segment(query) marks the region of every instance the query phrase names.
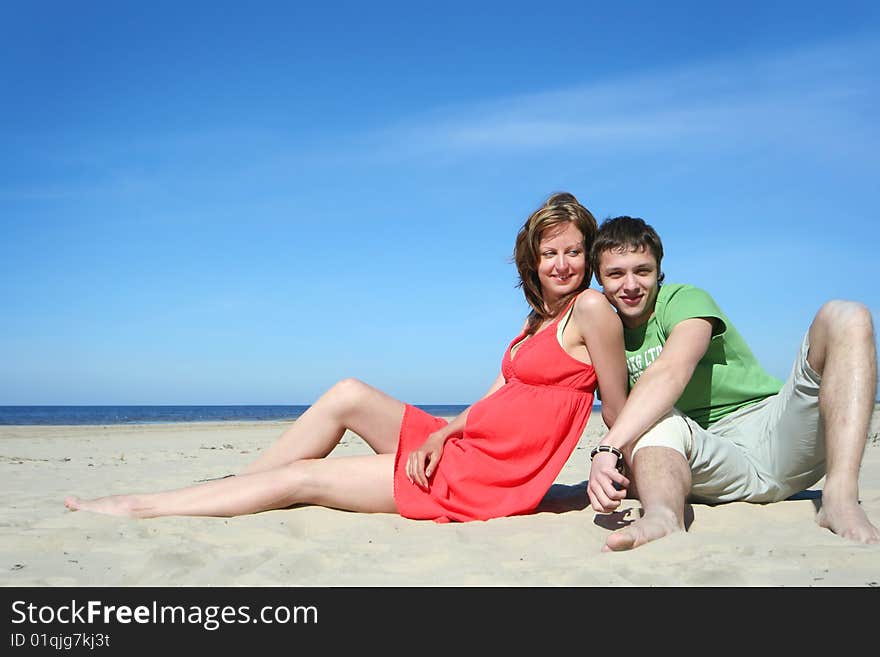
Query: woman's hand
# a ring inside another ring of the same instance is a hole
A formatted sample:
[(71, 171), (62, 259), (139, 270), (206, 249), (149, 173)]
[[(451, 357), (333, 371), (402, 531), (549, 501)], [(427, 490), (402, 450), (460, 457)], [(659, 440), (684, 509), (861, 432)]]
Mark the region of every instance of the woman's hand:
[(434, 472), (442, 456), (443, 449), (449, 432), (442, 429), (429, 435), (422, 445), (409, 455), (406, 466), (406, 470), (409, 480), (427, 491), (429, 487), (429, 479)]
[(630, 483), (629, 479), (622, 474), (616, 469), (617, 461), (617, 456), (608, 452), (598, 452), (592, 460), (588, 484), (588, 493), (591, 504), (594, 510), (601, 513), (609, 513), (613, 511), (620, 505), (620, 501), (626, 497), (626, 489)]

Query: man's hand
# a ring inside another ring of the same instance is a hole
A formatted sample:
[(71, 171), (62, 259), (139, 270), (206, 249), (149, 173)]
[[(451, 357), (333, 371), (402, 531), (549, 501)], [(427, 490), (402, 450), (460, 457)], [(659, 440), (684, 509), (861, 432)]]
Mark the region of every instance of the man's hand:
[(594, 510), (600, 513), (609, 513), (613, 511), (620, 505), (620, 501), (626, 497), (626, 489), (630, 483), (629, 479), (616, 469), (617, 458), (615, 454), (607, 452), (598, 452), (592, 460), (588, 484), (588, 493), (591, 504)]

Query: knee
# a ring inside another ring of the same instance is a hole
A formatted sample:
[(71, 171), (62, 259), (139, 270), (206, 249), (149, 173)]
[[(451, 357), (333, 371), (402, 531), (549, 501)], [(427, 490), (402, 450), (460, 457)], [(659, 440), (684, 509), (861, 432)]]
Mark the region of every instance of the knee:
[(319, 459), (302, 459), (284, 466), (283, 477), (284, 485), (283, 491), (288, 497), (291, 504), (299, 503), (308, 504), (323, 504), (328, 498), (328, 494), (339, 487), (340, 481), (337, 475), (327, 469), (327, 459), (317, 458)]
[(845, 300), (832, 300), (822, 306), (816, 316), (814, 322), (830, 335), (844, 335), (848, 341), (861, 339), (873, 342), (874, 336), (873, 322), (870, 310), (863, 303)]
[[(645, 447), (662, 447), (671, 450), (666, 458), (674, 456), (671, 452), (677, 453), (686, 463), (693, 444), (693, 435), (687, 422), (681, 414), (673, 411), (660, 418), (655, 424), (638, 439), (632, 442), (624, 452), (626, 459), (633, 467), (636, 455)], [(657, 455), (657, 450), (648, 450)]]
[(366, 384), (356, 378), (348, 377), (337, 382), (329, 389), (327, 394), (340, 402), (344, 402), (353, 400), (359, 398), (363, 393), (366, 388)]
[(309, 490), (312, 485), (313, 480), (314, 462), (318, 459), (301, 459), (284, 465), (273, 471), (277, 474), (277, 480), (281, 490), (292, 499), (301, 499), (305, 491)]
[(294, 500), (301, 501), (314, 487), (314, 479), (315, 463), (321, 459), (300, 459), (271, 470), (274, 477), (273, 483), (277, 488), (278, 494), (292, 504)]

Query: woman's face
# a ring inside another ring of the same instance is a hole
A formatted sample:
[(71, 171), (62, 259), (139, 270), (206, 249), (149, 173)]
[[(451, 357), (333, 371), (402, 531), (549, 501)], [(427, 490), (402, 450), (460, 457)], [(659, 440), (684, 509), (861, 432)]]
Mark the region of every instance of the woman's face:
[(583, 235), (573, 222), (567, 222), (547, 229), (542, 233), (539, 243), (537, 269), (544, 302), (551, 305), (567, 294), (577, 289), (583, 281), (586, 270), (586, 257)]

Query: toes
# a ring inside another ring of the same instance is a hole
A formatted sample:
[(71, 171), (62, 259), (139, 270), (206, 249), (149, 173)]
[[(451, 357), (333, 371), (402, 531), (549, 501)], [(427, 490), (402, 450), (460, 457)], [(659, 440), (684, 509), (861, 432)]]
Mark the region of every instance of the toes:
[(609, 551), (624, 551), (632, 549), (637, 546), (636, 545), (637, 538), (627, 529), (620, 530), (609, 535), (606, 545)]

